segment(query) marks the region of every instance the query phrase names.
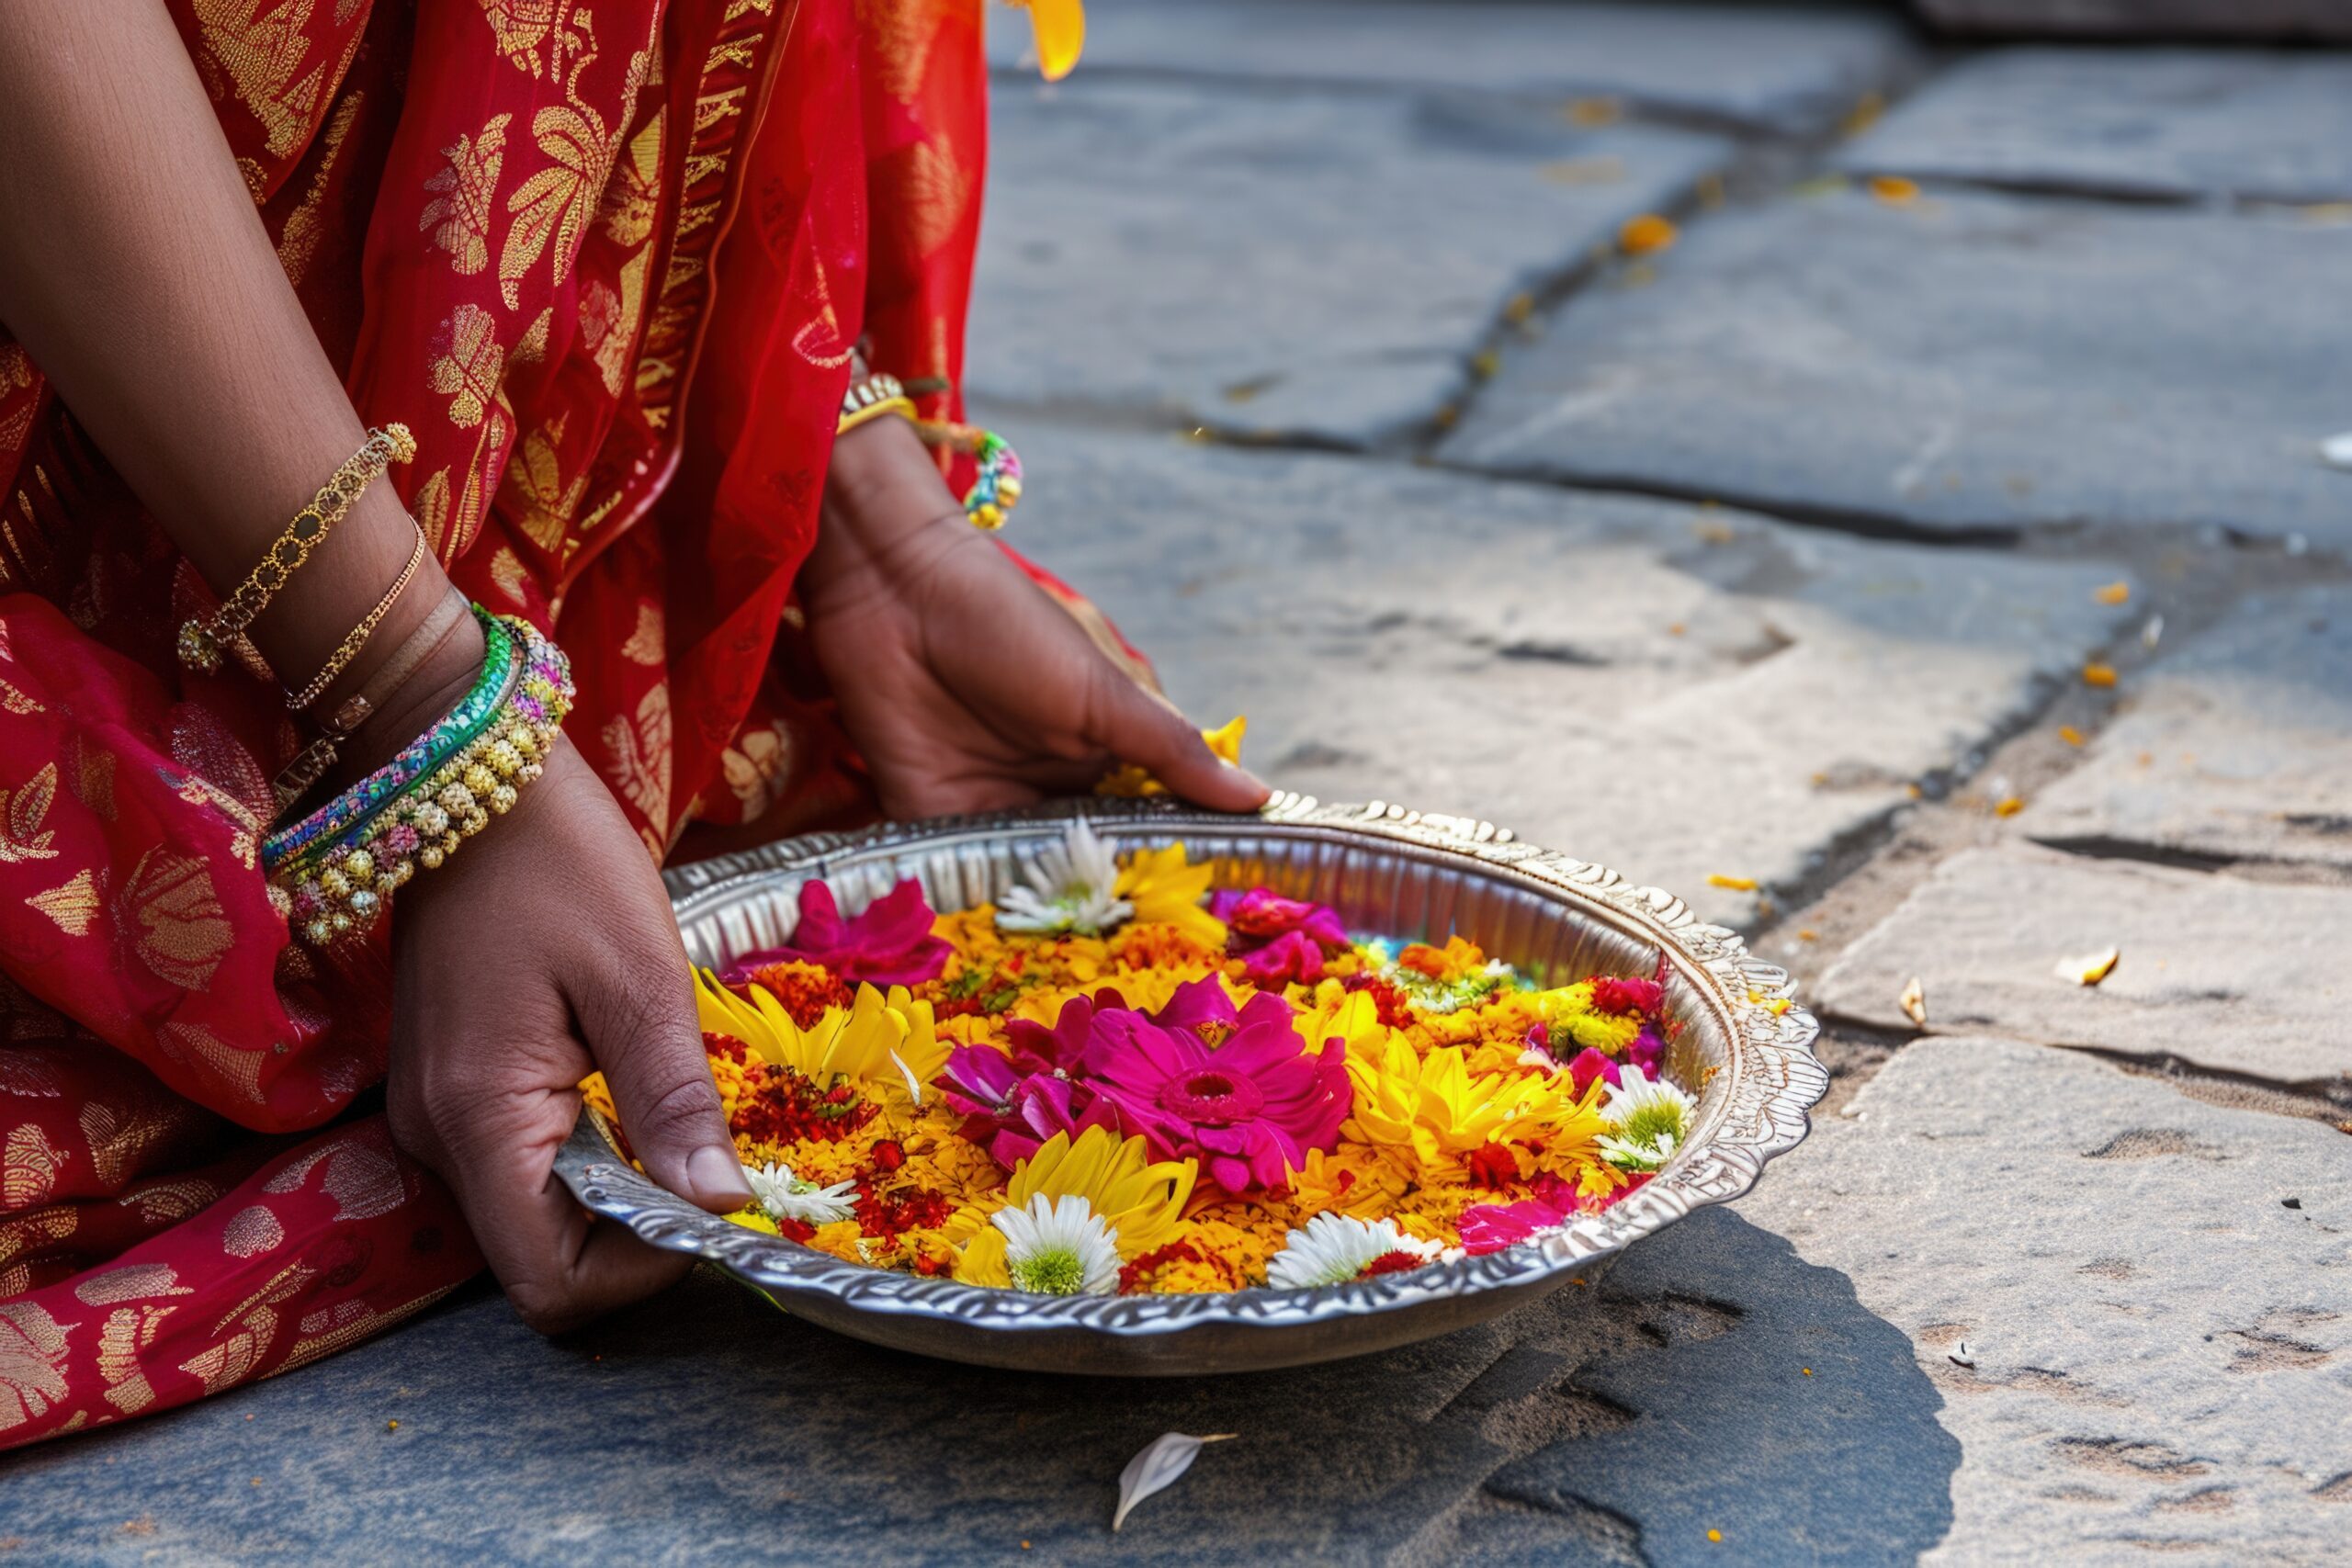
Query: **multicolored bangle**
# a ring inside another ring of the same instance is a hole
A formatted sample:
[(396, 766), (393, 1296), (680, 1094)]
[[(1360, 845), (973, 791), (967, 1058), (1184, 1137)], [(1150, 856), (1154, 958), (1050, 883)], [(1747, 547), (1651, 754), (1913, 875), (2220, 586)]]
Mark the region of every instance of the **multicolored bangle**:
[(514, 806), (520, 788), (537, 779), (572, 702), (569, 660), (559, 648), (519, 617), (496, 617), (476, 605), (492, 649), (483, 674), (460, 705), (388, 766), (265, 845), (265, 862), (297, 936), (317, 947), (368, 931), (394, 891), (419, 869), (436, 870), (461, 843)]
[(494, 715), (512, 683), (518, 666), (513, 636), (504, 621), (476, 605), (471, 609), (483, 630), (485, 648), (483, 667), (464, 698), (442, 721), (419, 736), (390, 761), (306, 818), (265, 839), (261, 851), (264, 871), (273, 874), (319, 845), (361, 829), (370, 818), (439, 767)]
[(915, 429), (927, 446), (951, 449), (973, 457), (978, 469), (975, 482), (963, 498), (965, 513), (975, 526), (989, 530), (1000, 528), (1023, 494), (1023, 468), (1016, 453), (1001, 436), (982, 428), (944, 422), (917, 421)]

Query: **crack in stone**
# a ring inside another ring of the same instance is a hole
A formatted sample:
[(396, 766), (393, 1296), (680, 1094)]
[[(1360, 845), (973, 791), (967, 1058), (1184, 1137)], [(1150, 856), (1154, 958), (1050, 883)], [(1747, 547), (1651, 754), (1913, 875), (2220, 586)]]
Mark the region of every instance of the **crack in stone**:
[(2053, 1438), (2050, 1445), (2052, 1453), (2080, 1466), (2104, 1473), (2132, 1479), (2154, 1477), (2192, 1478), (2211, 1473), (2211, 1462), (2185, 1455), (2163, 1444), (2114, 1438)]
[(2081, 1157), (2103, 1160), (2132, 1160), (2171, 1156), (2187, 1156), (2205, 1159), (2220, 1159), (2223, 1152), (2216, 1145), (2195, 1139), (2184, 1130), (2169, 1128), (2131, 1128), (2118, 1134), (2098, 1147), (2083, 1153)]

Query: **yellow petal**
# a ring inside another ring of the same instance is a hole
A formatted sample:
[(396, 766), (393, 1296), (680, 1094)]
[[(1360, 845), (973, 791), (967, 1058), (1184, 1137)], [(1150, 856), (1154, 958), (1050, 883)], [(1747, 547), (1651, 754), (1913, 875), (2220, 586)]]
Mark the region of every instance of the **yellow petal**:
[(1048, 82), (1063, 80), (1076, 65), (1083, 47), (1085, 26), (1082, 0), (1024, 0), (1030, 11), (1042, 75)]

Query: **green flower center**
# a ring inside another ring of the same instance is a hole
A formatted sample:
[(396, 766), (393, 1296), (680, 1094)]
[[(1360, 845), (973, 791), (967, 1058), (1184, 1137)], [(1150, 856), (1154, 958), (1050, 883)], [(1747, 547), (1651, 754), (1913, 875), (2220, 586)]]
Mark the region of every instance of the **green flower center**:
[(1085, 1270), (1083, 1262), (1075, 1250), (1064, 1247), (1044, 1250), (1011, 1265), (1007, 1270), (1015, 1287), (1028, 1292), (1064, 1295), (1077, 1294), (1083, 1285)]
[(1621, 1135), (1629, 1142), (1644, 1145), (1654, 1145), (1660, 1134), (1670, 1134), (1679, 1145), (1684, 1135), (1684, 1119), (1681, 1107), (1672, 1100), (1655, 1100), (1643, 1104), (1626, 1118)]

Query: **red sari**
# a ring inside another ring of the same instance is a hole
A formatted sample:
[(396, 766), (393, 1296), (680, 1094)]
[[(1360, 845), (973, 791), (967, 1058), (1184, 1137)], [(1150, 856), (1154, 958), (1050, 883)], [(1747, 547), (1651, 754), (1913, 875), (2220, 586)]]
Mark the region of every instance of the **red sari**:
[[(658, 859), (693, 821), (783, 831), (856, 813), (866, 792), (793, 642), (790, 583), (813, 538), (836, 409), (861, 334), (878, 367), (956, 386), (985, 149), (980, 0), (170, 0), (284, 265), (367, 423), (409, 423), (421, 451), (394, 479), (458, 583), (483, 604), (532, 615), (569, 650), (581, 689), (570, 729)], [(481, 1262), (447, 1190), (392, 1147), (382, 1115), (344, 1115), (384, 1071), (389, 998), (381, 951), (331, 973), (289, 941), (255, 863), (272, 777), (299, 744), (271, 681), (233, 664), (209, 678), (175, 666), (170, 629), (212, 596), (106, 466), (23, 352), (0, 333), (0, 1448), (106, 1424), (300, 1366), (411, 1314), (478, 1270)]]

